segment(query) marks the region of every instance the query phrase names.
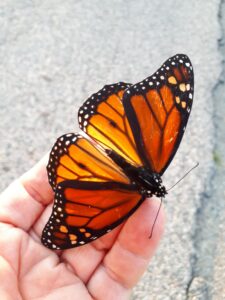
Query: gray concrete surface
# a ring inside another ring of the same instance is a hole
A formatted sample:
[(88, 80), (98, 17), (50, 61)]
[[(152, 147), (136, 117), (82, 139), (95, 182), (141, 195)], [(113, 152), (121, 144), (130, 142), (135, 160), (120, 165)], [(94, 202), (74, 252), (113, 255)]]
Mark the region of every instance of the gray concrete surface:
[(132, 299), (152, 300), (185, 299), (225, 299), (225, 196), (224, 192), (225, 182), (225, 123), (225, 66), (225, 0), (158, 1), (138, 0), (93, 1), (27, 0), (16, 1), (10, 0), (0, 0), (0, 128), (1, 144), (0, 142), (1, 189), (30, 167), (45, 153), (49, 150), (57, 137), (64, 133), (77, 130), (78, 126), (76, 113), (80, 105), (88, 96), (101, 88), (104, 84), (120, 81), (137, 82), (149, 75), (165, 60), (170, 56), (181, 52), (188, 54), (194, 64), (195, 78), (195, 93), (193, 110), (183, 142), (173, 162), (167, 171), (164, 180), (166, 186), (170, 186), (198, 161), (201, 165), (170, 192), (166, 200), (167, 220), (166, 232), (159, 250), (142, 279), (133, 292)]

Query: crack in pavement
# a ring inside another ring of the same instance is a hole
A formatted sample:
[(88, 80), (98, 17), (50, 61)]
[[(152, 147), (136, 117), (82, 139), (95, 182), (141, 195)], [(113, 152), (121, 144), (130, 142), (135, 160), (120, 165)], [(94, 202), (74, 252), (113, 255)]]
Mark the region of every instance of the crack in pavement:
[[(221, 37), (218, 41), (218, 51), (221, 56), (221, 71), (216, 84), (212, 90), (212, 99), (214, 103), (213, 121), (214, 125), (214, 150), (213, 155), (214, 164), (211, 168), (205, 188), (200, 197), (200, 204), (196, 212), (193, 234), (193, 245), (194, 251), (191, 257), (191, 266), (192, 264), (191, 278), (186, 291), (186, 299), (192, 299), (197, 296), (197, 299), (213, 299), (216, 293), (216, 299), (221, 299), (217, 297), (223, 297), (217, 289), (217, 284), (222, 286), (224, 281), (224, 272), (222, 273), (223, 277), (219, 279), (221, 282), (215, 282), (215, 263), (218, 250), (220, 246), (220, 228), (224, 217), (225, 205), (225, 197), (224, 193), (225, 187), (225, 119), (225, 35), (225, 0), (221, 0), (219, 4), (218, 17), (218, 21), (220, 28)], [(224, 229), (225, 224), (223, 220)]]

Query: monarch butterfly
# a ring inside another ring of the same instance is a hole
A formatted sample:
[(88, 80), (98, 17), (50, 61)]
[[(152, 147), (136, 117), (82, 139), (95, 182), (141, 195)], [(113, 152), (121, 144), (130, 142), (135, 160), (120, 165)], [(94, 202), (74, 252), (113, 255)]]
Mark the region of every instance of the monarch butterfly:
[(107, 233), (127, 219), (141, 204), (148, 197), (155, 195), (163, 198), (167, 192), (162, 183), (161, 177), (173, 158), (179, 146), (188, 120), (192, 105), (194, 84), (193, 68), (187, 55), (179, 54), (168, 59), (153, 75), (134, 85), (122, 82), (105, 86), (98, 92), (92, 95), (80, 108), (78, 114), (79, 125), (83, 132), (79, 134), (69, 133), (58, 138), (51, 151), (47, 169), (49, 182), (55, 193), (55, 197), (52, 214), (42, 233), (42, 243), (47, 247), (53, 249), (65, 249), (80, 246), (88, 243)]

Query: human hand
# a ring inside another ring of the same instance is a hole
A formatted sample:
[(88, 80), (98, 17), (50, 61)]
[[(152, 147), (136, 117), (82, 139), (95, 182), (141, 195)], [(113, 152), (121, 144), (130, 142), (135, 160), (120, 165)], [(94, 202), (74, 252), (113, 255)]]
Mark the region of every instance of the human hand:
[(56, 300), (61, 299), (87, 300), (92, 299), (103, 300), (124, 300), (129, 298), (130, 290), (137, 282), (145, 270), (156, 249), (163, 232), (164, 224), (164, 217), (163, 208), (159, 212), (151, 239), (148, 238), (159, 207), (159, 202), (153, 199), (145, 201), (129, 219), (111, 232), (93, 242), (81, 247), (59, 251), (53, 251), (43, 246), (40, 240), (41, 232), (49, 217), (54, 195), (48, 182), (46, 169), (47, 155), (39, 163), (17, 180), (12, 183), (0, 196), (0, 299), (8, 300), (27, 299), (52, 299)]

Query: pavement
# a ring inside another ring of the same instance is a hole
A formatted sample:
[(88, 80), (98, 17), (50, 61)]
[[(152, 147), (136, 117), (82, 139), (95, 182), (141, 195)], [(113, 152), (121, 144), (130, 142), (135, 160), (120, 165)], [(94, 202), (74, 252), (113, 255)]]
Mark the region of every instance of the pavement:
[(225, 138), (225, 12), (225, 0), (216, 0), (206, 1), (200, 0), (150, 1), (146, 0), (130, 1), (115, 0), (111, 1), (46, 0), (42, 1), (32, 0), (15, 1), (11, 0), (1, 0), (0, 5), (0, 78), (0, 158), (1, 174), (0, 189), (2, 190), (14, 179), (28, 169), (50, 149), (58, 136), (78, 129), (77, 112), (81, 104), (93, 93), (101, 89), (103, 85), (120, 81), (137, 82), (150, 75), (169, 57), (177, 53), (186, 53), (193, 62), (195, 75), (195, 92), (193, 109), (184, 138), (175, 158), (165, 174), (164, 183), (168, 188), (199, 161), (200, 166), (172, 190), (165, 201), (167, 216), (166, 232), (157, 253), (139, 284), (133, 290), (132, 299), (142, 300), (225, 299)]

